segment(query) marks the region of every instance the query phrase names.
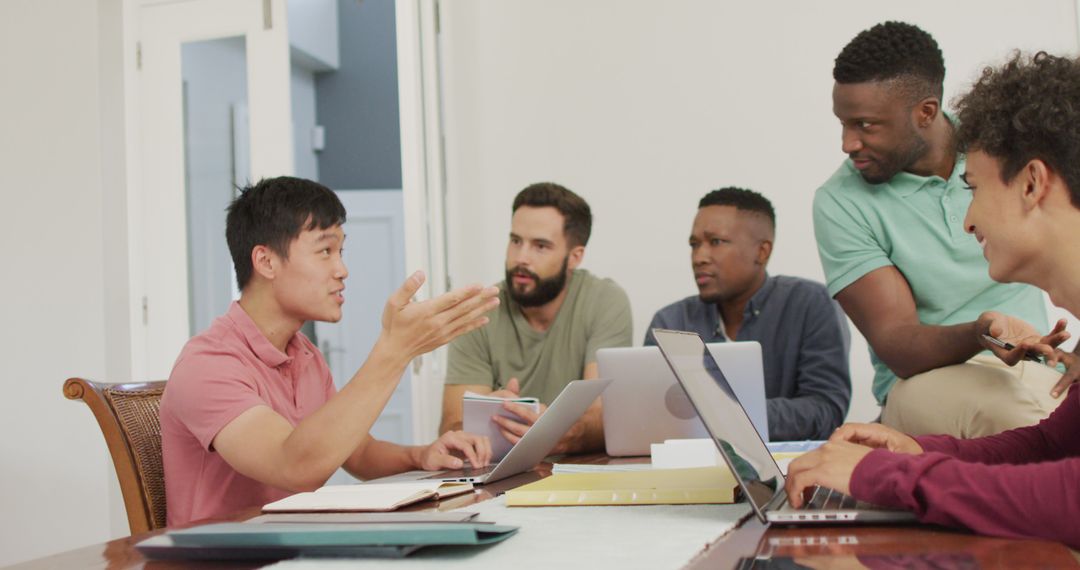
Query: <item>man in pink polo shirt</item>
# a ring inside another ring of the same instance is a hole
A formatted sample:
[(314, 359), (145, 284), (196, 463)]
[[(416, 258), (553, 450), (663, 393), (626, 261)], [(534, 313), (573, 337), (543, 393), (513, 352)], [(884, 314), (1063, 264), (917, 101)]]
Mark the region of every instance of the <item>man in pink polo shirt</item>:
[[(805, 488), (818, 484), (848, 492), (856, 498), (881, 505), (912, 510), (924, 522), (963, 527), (992, 536), (1049, 538), (1080, 549), (1080, 485), (1080, 389), (1073, 385), (1058, 408), (1038, 424), (967, 441), (944, 435), (909, 436), (879, 424), (848, 424), (840, 427), (824, 446), (790, 463), (786, 490), (793, 507), (801, 505)], [(974, 194), (964, 221), (964, 229), (979, 241), (989, 265), (989, 275), (996, 281), (1030, 283), (1048, 292), (1052, 302), (1080, 316), (1080, 256), (1075, 229), (1080, 226), (1080, 63), (1071, 57), (1055, 57), (1042, 53), (1030, 58), (1017, 54), (1001, 68), (985, 70), (970, 92), (958, 100), (958, 139), (967, 156), (964, 180)], [(1028, 350), (1044, 354), (1051, 366), (1062, 360), (1075, 367), (1077, 355), (1052, 348), (1042, 337), (1004, 338), (1016, 346), (1012, 351), (997, 349), (998, 356), (1014, 362)], [(1043, 366), (1027, 361), (1021, 366)], [(1005, 331), (990, 329), (995, 336)]]
[(339, 467), (365, 479), (416, 469), (460, 468), (464, 463), (455, 453), (482, 467), (491, 459), (488, 439), (450, 431), (428, 446), (407, 447), (374, 439), (368, 434), (411, 360), (487, 323), (485, 314), (498, 304), (496, 287), (469, 286), (423, 302), (411, 300), (425, 280), (421, 272), (414, 273), (388, 301), (382, 316), (382, 332), (366, 361), (340, 393), (336, 391), (327, 364), (314, 344), (298, 331), (307, 320), (340, 321), (347, 270), (342, 259), (345, 211), (334, 192), (312, 181), (283, 177), (264, 180), (243, 192), (229, 207), (226, 234), (242, 297), (206, 330), (188, 342), (173, 367), (161, 405), (162, 440), (169, 526), (232, 513), (322, 486)]

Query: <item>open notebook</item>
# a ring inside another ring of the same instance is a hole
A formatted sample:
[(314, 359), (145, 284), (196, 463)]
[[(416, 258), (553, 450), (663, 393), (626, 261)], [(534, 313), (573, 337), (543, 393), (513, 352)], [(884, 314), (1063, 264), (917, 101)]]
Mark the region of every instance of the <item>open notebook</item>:
[(262, 511), (266, 513), (301, 512), (391, 511), (410, 504), (433, 498), (442, 498), (466, 493), (473, 490), (472, 483), (452, 482), (443, 482), (436, 480), (419, 480), (410, 482), (326, 486), (312, 492), (299, 493), (263, 506)]

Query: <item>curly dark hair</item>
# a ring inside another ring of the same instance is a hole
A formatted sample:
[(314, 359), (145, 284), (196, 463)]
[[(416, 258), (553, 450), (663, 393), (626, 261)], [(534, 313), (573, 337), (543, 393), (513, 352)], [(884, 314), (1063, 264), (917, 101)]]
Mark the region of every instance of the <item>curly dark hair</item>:
[(920, 99), (927, 96), (942, 97), (945, 69), (943, 57), (937, 43), (931, 35), (914, 25), (902, 22), (888, 21), (861, 32), (845, 46), (836, 59), (833, 71), (834, 81), (843, 84), (896, 80), (903, 81), (913, 97)]
[(775, 229), (775, 213), (771, 202), (761, 194), (748, 189), (733, 187), (725, 187), (709, 192), (699, 202), (699, 209), (708, 206), (734, 206), (737, 210), (752, 212), (765, 216), (769, 221), (771, 226)]
[(1070, 58), (1054, 56), (1041, 52), (1029, 57), (1017, 51), (1001, 68), (987, 67), (969, 92), (958, 97), (955, 102), (958, 113), (957, 140), (962, 150), (979, 150), (1000, 161), (1002, 181), (1007, 182), (1017, 175), (1030, 160), (1039, 159), (1062, 177), (1069, 188), (1073, 205), (1080, 208), (1080, 63)]
[(552, 207), (559, 211), (564, 219), (564, 234), (570, 247), (585, 246), (590, 238), (592, 222), (591, 210), (587, 202), (578, 195), (561, 185), (551, 182), (541, 182), (532, 184), (518, 193), (513, 203), (512, 212), (523, 206), (536, 207)]

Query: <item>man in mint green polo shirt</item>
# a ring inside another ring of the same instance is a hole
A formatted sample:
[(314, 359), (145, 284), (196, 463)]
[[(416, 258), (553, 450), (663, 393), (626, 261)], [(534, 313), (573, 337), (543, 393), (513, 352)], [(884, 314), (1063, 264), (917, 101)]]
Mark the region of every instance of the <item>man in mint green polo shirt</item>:
[[(870, 343), (875, 375), (872, 391), (883, 409), (882, 422), (909, 434), (944, 433), (960, 437), (976, 437), (1036, 423), (1056, 407), (1059, 400), (1051, 395), (1062, 375), (1041, 364), (1022, 360), (1024, 347), (1037, 342), (1045, 352), (1065, 338), (1060, 326), (1047, 336), (1046, 304), (1039, 290), (1024, 284), (1003, 284), (992, 281), (979, 244), (962, 225), (972, 195), (962, 180), (964, 157), (956, 152), (953, 124), (941, 109), (944, 62), (935, 40), (923, 30), (905, 23), (885, 22), (862, 32), (841, 51), (834, 68), (833, 112), (842, 123), (842, 149), (849, 157), (816, 193), (813, 209), (815, 232), (829, 290)], [(991, 334), (1020, 347), (1010, 351), (993, 348), (981, 335)]]

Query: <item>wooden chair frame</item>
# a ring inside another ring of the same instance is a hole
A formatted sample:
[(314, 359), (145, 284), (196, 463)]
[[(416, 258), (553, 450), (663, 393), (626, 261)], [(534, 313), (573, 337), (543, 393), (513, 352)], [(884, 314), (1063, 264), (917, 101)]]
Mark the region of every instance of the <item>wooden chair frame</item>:
[[(70, 378), (64, 383), (63, 392), (68, 399), (84, 401), (94, 414), (107, 444), (118, 478), (131, 532), (135, 534), (165, 527), (164, 507), (155, 515), (152, 497), (138, 459), (138, 452), (131, 442), (110, 396), (128, 393), (160, 398), (165, 388), (166, 381), (111, 384), (99, 383), (80, 378)], [(159, 503), (164, 506), (163, 491)]]

